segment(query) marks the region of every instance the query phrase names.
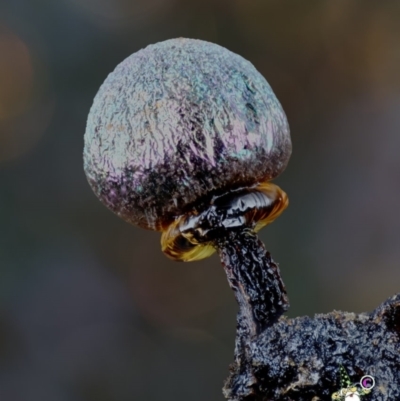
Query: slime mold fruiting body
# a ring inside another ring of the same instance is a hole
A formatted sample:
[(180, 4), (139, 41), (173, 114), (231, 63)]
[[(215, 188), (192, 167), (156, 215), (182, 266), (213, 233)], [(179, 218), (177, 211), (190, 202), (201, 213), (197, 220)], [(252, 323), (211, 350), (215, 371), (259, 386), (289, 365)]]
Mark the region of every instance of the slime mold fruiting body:
[(291, 144), (288, 124), (283, 110), (267, 82), (250, 62), (220, 46), (199, 40), (178, 38), (151, 45), (127, 58), (110, 74), (100, 88), (89, 114), (85, 136), (84, 167), (89, 182), (99, 199), (109, 208), (130, 223), (146, 228), (163, 231), (179, 216), (217, 195), (241, 188), (248, 188), (272, 180), (284, 170), (291, 154)]
[[(291, 152), (291, 142), (288, 124), (284, 111), (268, 83), (250, 62), (222, 47), (204, 41), (179, 38), (151, 45), (127, 58), (106, 79), (96, 96), (89, 115), (85, 136), (84, 165), (87, 178), (95, 193), (106, 206), (130, 223), (162, 232), (162, 249), (169, 258), (184, 261), (196, 260), (210, 256), (217, 248), (240, 307), (242, 333), (254, 335), (275, 321), (288, 307), (288, 302), (278, 267), (270, 258), (255, 233), (275, 219), (286, 208), (288, 201), (286, 194), (278, 187), (270, 182), (286, 168)], [(248, 253), (246, 257), (234, 257), (239, 251)]]
[(336, 375), (338, 366), (343, 365), (352, 377), (373, 374), (378, 384), (370, 394), (345, 391), (347, 395), (363, 395), (371, 401), (400, 399), (400, 296), (392, 298), (370, 315), (335, 312), (310, 318), (288, 319), (282, 316), (289, 306), (287, 295), (278, 268), (257, 236), (257, 231), (274, 220), (286, 208), (288, 201), (285, 192), (270, 182), (285, 169), (291, 154), (291, 141), (285, 113), (267, 82), (248, 61), (220, 46), (203, 41), (179, 38), (151, 45), (127, 58), (106, 79), (96, 96), (88, 118), (84, 150), (84, 168), (92, 189), (106, 206), (129, 223), (161, 232), (161, 246), (165, 254), (174, 260), (189, 261), (207, 257), (217, 250), (239, 305), (235, 355), (224, 389), (225, 398), (238, 401), (316, 401), (328, 399), (338, 390)]

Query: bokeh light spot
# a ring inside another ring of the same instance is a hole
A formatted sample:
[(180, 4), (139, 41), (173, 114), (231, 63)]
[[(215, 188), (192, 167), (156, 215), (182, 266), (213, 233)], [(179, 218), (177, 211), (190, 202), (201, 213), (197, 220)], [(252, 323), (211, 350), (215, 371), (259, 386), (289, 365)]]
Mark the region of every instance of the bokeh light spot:
[(0, 144), (0, 162), (12, 160), (27, 152), (43, 133), (50, 120), (53, 108), (53, 102), (47, 98), (43, 98), (44, 84), (38, 77), (31, 51), (26, 43), (17, 35), (6, 27), (0, 25)]

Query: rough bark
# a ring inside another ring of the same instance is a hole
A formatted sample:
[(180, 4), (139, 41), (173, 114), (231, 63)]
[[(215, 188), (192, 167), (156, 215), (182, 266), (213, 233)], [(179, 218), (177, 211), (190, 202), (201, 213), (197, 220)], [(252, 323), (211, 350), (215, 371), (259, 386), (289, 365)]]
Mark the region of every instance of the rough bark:
[(279, 269), (254, 233), (243, 231), (233, 232), (217, 243), (222, 262), (239, 305), (235, 354), (235, 361), (230, 368), (230, 373), (223, 390), (226, 398), (233, 401), (307, 401), (330, 400), (333, 393), (340, 390), (340, 365), (345, 368), (353, 382), (358, 382), (364, 374), (374, 376), (376, 383), (370, 394), (361, 396), (367, 401), (400, 400), (400, 294), (389, 299), (373, 312), (358, 314), (335, 311), (328, 314), (290, 319), (281, 315), (289, 308), (286, 293), (279, 274)]

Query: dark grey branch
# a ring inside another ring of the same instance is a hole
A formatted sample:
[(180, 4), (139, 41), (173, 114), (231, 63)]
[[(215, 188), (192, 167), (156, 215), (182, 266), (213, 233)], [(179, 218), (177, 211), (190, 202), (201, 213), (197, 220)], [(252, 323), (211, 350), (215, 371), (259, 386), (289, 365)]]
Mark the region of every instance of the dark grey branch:
[[(400, 294), (391, 298), (370, 314), (358, 314), (335, 311), (325, 315), (317, 315), (313, 318), (303, 317), (292, 319), (281, 317), (276, 321), (276, 315), (285, 310), (286, 296), (283, 291), (281, 297), (275, 283), (280, 283), (279, 274), (268, 277), (269, 266), (275, 266), (263, 246), (258, 249), (265, 254), (264, 263), (259, 263), (258, 257), (253, 259), (254, 251), (250, 253), (247, 261), (236, 264), (238, 269), (227, 266), (227, 261), (235, 262), (240, 256), (245, 257), (246, 252), (237, 247), (231, 237), (228, 254), (222, 247), (220, 253), (230, 282), (240, 306), (235, 354), (235, 363), (231, 365), (231, 373), (224, 386), (224, 395), (228, 400), (277, 401), (307, 401), (330, 400), (333, 393), (340, 390), (339, 369), (341, 365), (345, 367), (352, 381), (357, 382), (365, 375), (372, 375), (376, 381), (376, 385), (369, 395), (364, 395), (365, 399), (371, 401), (400, 400)], [(244, 321), (251, 321), (252, 316), (257, 328), (260, 320), (266, 323), (269, 309), (270, 324), (266, 324), (262, 331), (243, 330)], [(246, 295), (255, 289), (258, 291), (264, 288), (265, 298), (257, 294), (257, 302), (245, 302), (254, 298)], [(267, 277), (257, 271), (263, 265), (267, 270)], [(252, 272), (249, 278), (244, 269)], [(260, 304), (265, 299), (265, 308)], [(268, 279), (275, 284), (267, 284)], [(276, 303), (271, 306), (272, 299)], [(260, 316), (258, 310), (263, 312)]]

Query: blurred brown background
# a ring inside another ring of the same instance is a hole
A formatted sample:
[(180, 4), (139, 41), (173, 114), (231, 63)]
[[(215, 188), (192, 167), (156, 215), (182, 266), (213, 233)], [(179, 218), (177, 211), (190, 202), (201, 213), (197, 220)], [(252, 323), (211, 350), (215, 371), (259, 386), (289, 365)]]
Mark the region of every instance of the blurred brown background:
[(290, 208), (260, 235), (282, 269), (292, 305), (289, 316), (319, 313), (335, 309), (367, 311), (400, 289), (400, 152), (400, 2), (388, 1), (175, 0), (1, 0), (0, 9), (0, 400), (5, 401), (188, 401), (222, 400), (221, 387), (233, 357), (236, 305), (217, 257), (188, 265), (168, 261), (159, 248), (160, 235), (129, 226), (102, 206), (92, 193), (83, 173), (82, 154), (86, 118), (94, 95), (110, 71), (127, 56), (151, 43), (182, 36), (213, 41), (249, 59), (270, 83), (287, 113), (295, 149), (288, 169), (277, 181), (290, 197)]

